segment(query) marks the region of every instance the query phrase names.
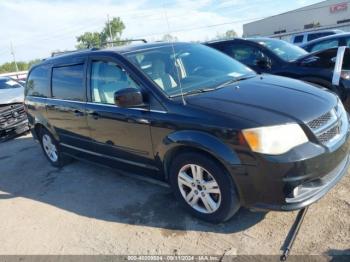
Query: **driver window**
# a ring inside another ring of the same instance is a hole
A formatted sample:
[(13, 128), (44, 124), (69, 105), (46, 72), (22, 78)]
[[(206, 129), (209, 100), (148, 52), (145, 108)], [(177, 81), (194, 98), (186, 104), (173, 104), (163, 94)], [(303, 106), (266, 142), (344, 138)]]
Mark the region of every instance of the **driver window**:
[(229, 47), (228, 54), (233, 58), (248, 66), (256, 66), (258, 61), (264, 60), (268, 59), (264, 53), (263, 53), (257, 48), (250, 46), (238, 44), (237, 45), (233, 45)]
[(131, 88), (140, 89), (140, 87), (135, 83), (127, 72), (117, 64), (113, 62), (99, 61), (93, 61), (91, 71), (91, 82), (92, 98), (92, 102), (108, 104), (114, 104), (114, 93), (123, 89), (127, 88)]
[(349, 47), (350, 47), (350, 37), (345, 39), (346, 41), (346, 46)]
[(335, 39), (336, 40), (329, 40), (323, 41), (319, 43), (314, 45), (311, 50), (311, 52), (319, 51), (336, 47), (338, 47), (339, 43), (339, 40)]

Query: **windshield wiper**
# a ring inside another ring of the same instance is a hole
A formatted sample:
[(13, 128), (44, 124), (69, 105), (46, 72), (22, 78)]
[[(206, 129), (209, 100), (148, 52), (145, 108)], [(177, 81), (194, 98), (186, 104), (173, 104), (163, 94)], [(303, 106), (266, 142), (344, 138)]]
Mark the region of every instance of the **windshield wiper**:
[(242, 80), (243, 80), (254, 77), (256, 75), (243, 75), (245, 76), (236, 77), (225, 82), (216, 87), (215, 89), (221, 88), (233, 83), (238, 82)]
[(189, 91), (182, 93), (184, 94), (179, 94), (168, 96), (171, 98), (177, 97), (183, 95), (190, 95), (200, 93), (212, 91), (216, 89), (217, 88), (213, 89), (215, 88), (201, 88), (200, 89), (196, 89)]
[[(224, 87), (235, 82), (236, 82), (250, 78), (256, 76), (254, 75), (246, 75), (244, 76), (236, 77), (232, 79), (212, 88), (202, 88), (196, 89), (189, 91), (183, 93), (183, 95), (189, 95), (201, 93), (213, 91)], [(181, 96), (181, 94), (175, 94), (177, 95), (168, 96), (171, 98), (179, 96)]]

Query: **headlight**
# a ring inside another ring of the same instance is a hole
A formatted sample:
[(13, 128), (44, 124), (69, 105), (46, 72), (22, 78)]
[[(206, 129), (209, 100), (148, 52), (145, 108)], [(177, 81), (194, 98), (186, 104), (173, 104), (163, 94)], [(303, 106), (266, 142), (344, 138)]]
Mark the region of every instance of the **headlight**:
[(248, 129), (242, 130), (243, 135), (245, 139), (252, 151), (260, 153), (273, 155), (277, 155), (285, 153), (291, 149), (308, 141), (308, 139), (301, 127), (297, 124), (288, 124), (284, 125), (272, 126)]

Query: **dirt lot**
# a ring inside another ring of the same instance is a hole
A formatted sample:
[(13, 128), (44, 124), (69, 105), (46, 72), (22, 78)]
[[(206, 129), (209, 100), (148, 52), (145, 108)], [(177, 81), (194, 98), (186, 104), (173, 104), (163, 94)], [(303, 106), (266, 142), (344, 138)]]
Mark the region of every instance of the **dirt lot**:
[[(152, 182), (134, 178), (132, 174), (126, 175), (114, 170), (76, 161), (60, 170), (50, 166), (37, 143), (28, 135), (0, 144), (0, 254), (192, 254), (232, 255), (239, 254), (279, 254), (285, 237), (297, 213), (282, 213), (278, 212), (258, 213), (243, 209), (231, 220), (225, 224), (213, 225), (204, 223), (187, 215), (177, 204), (168, 188)], [(293, 250), (293, 254), (350, 254), (350, 177), (348, 174), (327, 196), (310, 208)]]

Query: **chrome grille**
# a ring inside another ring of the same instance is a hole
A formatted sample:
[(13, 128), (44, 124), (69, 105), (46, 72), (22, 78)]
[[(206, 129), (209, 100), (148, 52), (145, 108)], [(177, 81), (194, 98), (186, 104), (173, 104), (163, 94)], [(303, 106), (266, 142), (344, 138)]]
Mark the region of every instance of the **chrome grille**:
[(348, 119), (347, 114), (342, 104), (338, 104), (335, 108), (328, 112), (313, 120), (306, 123), (313, 132), (317, 138), (319, 142), (326, 146), (330, 146), (334, 144), (341, 139), (346, 132), (348, 127)]
[(308, 125), (311, 129), (317, 129), (325, 125), (331, 120), (332, 116), (331, 112), (327, 112), (327, 113), (318, 118), (315, 119), (309, 122)]
[(340, 134), (340, 130), (337, 124), (336, 126), (319, 135), (318, 138), (321, 143), (325, 144), (336, 136), (336, 135)]
[(10, 127), (15, 124), (26, 119), (26, 116), (23, 104), (12, 104), (10, 105), (0, 106), (0, 129), (4, 129)]

